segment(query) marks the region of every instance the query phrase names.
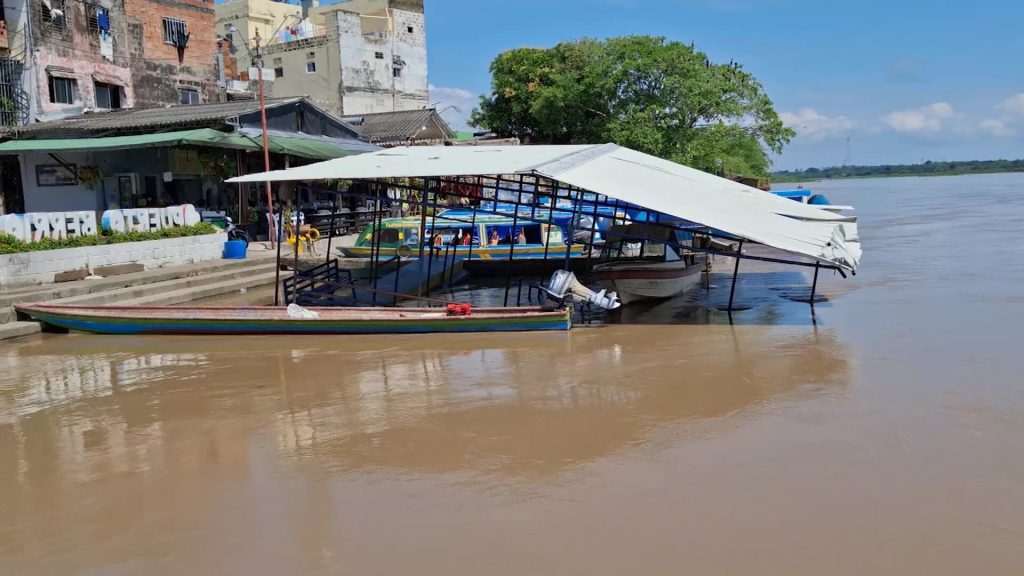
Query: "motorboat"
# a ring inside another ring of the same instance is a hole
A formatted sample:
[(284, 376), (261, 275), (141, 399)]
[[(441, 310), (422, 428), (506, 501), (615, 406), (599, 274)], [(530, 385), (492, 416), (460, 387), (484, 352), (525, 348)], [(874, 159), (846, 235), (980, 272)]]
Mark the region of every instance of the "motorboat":
[(674, 297), (698, 286), (707, 265), (706, 256), (683, 248), (669, 236), (673, 234), (670, 229), (658, 229), (644, 223), (634, 223), (623, 226), (615, 226), (609, 232), (609, 241), (602, 255), (603, 262), (593, 266), (593, 277), (606, 289), (615, 291), (623, 305), (643, 299), (665, 299)]

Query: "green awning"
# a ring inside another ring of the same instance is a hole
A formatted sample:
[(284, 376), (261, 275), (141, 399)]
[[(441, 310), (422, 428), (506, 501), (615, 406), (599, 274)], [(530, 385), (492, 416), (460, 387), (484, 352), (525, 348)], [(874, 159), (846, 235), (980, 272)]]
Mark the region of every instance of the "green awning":
[[(226, 133), (207, 128), (174, 132), (125, 136), (71, 139), (12, 140), (0, 144), (0, 154), (31, 152), (111, 151), (116, 150), (184, 146), (202, 146), (257, 151), (262, 149), (261, 140), (234, 133)], [(271, 152), (318, 160), (336, 158), (360, 153), (356, 151), (346, 150), (333, 143), (319, 140), (275, 135), (269, 138)]]
[(0, 153), (37, 152), (64, 152), (98, 150), (116, 150), (178, 146), (188, 145), (222, 147), (253, 150), (260, 150), (260, 146), (245, 138), (207, 128), (183, 131), (125, 136), (69, 139), (58, 139), (16, 140), (0, 143)]

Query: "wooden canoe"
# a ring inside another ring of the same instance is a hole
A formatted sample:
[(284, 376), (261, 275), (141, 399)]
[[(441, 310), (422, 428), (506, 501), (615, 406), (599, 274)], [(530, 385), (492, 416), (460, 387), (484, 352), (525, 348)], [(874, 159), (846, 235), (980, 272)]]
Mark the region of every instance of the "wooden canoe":
[(18, 311), (48, 325), (61, 329), (102, 334), (228, 334), (237, 335), (260, 334), (368, 334), (567, 330), (571, 327), (572, 310), (545, 310), (538, 307), (498, 308), (474, 308), (470, 316), (448, 316), (444, 308), (306, 308), (319, 314), (317, 318), (292, 318), (285, 308), (265, 307), (95, 306), (79, 306), (27, 304), (15, 306)]

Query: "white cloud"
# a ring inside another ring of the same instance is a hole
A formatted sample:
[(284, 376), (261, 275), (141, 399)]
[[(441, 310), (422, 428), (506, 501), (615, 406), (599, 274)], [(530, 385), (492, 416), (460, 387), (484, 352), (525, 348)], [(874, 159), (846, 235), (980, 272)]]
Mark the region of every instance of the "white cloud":
[(828, 116), (820, 114), (815, 110), (810, 108), (803, 108), (796, 112), (780, 112), (779, 116), (785, 125), (793, 129), (801, 136), (817, 139), (846, 132), (854, 127), (854, 122), (845, 116)]
[(478, 105), (479, 97), (470, 91), (462, 88), (454, 87), (441, 87), (429, 85), (429, 97), (431, 104), (435, 106), (452, 128), (456, 130), (464, 130), (468, 129), (469, 118), (472, 110)]
[(1000, 110), (1009, 115), (1021, 117), (1024, 117), (1024, 92), (1021, 92), (1010, 97), (1003, 101), (999, 106)]
[(1015, 133), (1012, 129), (1003, 122), (992, 118), (983, 120), (978, 124), (978, 128), (992, 136), (1001, 137), (1011, 136)]
[(883, 116), (882, 121), (890, 128), (898, 132), (915, 133), (937, 132), (943, 129), (944, 121), (954, 117), (954, 111), (952, 106), (945, 102), (938, 102), (920, 108), (900, 111), (895, 111)]

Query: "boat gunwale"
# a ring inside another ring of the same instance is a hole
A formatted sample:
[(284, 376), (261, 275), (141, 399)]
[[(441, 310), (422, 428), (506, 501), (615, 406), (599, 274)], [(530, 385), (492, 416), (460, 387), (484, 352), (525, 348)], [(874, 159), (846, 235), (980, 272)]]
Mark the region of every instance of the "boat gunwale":
[[(522, 307), (512, 308), (492, 307), (472, 308), (472, 314), (467, 316), (448, 316), (443, 308), (319, 307), (305, 308), (322, 315), (312, 318), (294, 318), (287, 315), (287, 309), (261, 306), (156, 306), (27, 304), (15, 306), (18, 312), (32, 316), (36, 314), (73, 318), (85, 318), (109, 321), (144, 321), (149, 320), (172, 321), (294, 322), (311, 323), (349, 322), (397, 322), (410, 323), (421, 321), (497, 320), (523, 319), (555, 319), (565, 317), (569, 311), (560, 309), (546, 310), (540, 307)], [(160, 312), (172, 313), (159, 316)]]

